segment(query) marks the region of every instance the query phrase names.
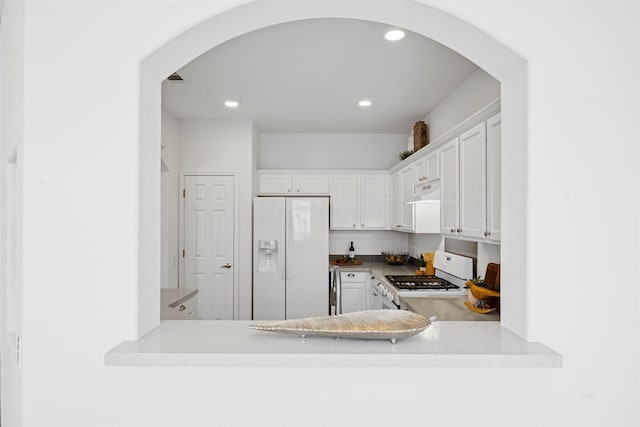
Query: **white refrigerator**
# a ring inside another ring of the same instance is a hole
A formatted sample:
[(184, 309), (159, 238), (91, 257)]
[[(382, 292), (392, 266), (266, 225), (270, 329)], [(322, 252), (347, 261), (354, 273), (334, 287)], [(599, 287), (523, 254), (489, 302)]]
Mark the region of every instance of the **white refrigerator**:
[(255, 197), (253, 205), (253, 320), (278, 320), (329, 315), (329, 284), (328, 275), (329, 233), (329, 199), (325, 197)]

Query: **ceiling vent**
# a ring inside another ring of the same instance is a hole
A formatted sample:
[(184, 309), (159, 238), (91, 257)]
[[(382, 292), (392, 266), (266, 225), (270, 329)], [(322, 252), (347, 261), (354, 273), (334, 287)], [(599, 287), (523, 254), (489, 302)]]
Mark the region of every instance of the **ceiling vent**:
[(172, 81), (183, 81), (183, 78), (176, 72), (174, 72), (174, 73), (170, 75), (167, 79), (167, 80)]

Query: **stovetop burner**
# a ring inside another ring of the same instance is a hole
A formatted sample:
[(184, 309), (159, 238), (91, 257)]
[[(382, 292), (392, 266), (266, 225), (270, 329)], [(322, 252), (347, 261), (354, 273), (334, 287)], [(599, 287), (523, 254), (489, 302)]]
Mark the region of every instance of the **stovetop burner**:
[(398, 289), (407, 290), (442, 290), (459, 289), (460, 287), (444, 279), (434, 276), (401, 275), (387, 275), (386, 278), (392, 285)]

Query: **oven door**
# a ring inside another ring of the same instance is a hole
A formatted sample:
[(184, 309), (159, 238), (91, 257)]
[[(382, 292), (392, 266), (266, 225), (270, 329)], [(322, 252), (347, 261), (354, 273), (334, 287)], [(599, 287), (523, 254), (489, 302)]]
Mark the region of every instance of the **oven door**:
[(396, 310), (400, 309), (400, 307), (386, 297), (381, 296), (382, 309), (391, 309)]

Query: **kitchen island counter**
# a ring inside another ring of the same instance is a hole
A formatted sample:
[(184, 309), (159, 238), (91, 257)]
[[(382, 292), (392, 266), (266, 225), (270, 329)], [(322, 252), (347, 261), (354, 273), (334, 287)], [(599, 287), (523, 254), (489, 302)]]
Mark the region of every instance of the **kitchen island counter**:
[(562, 366), (562, 355), (539, 343), (527, 342), (496, 322), (448, 322), (436, 321), (425, 331), (412, 337), (402, 339), (392, 345), (389, 340), (373, 340), (341, 339), (322, 337), (309, 337), (304, 339), (296, 335), (260, 331), (247, 328), (245, 325), (259, 323), (254, 321), (187, 321), (163, 321), (159, 326), (137, 341), (124, 341), (105, 354), (105, 365), (110, 366), (206, 366), (229, 367), (237, 366), (254, 367), (429, 367), (546, 368)]

